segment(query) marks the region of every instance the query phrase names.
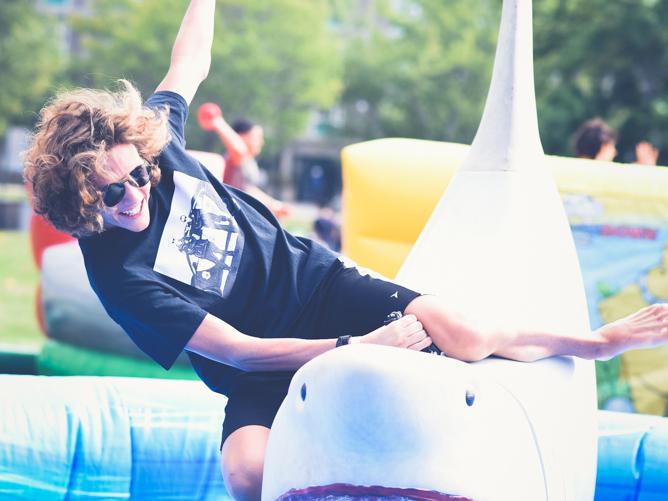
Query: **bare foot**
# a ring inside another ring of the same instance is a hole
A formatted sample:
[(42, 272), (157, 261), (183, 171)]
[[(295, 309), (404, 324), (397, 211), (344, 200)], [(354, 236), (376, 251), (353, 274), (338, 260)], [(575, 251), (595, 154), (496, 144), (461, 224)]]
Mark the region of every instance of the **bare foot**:
[(607, 360), (628, 350), (654, 347), (668, 342), (668, 304), (661, 303), (648, 306), (628, 316), (599, 328), (594, 334), (598, 343), (595, 359)]

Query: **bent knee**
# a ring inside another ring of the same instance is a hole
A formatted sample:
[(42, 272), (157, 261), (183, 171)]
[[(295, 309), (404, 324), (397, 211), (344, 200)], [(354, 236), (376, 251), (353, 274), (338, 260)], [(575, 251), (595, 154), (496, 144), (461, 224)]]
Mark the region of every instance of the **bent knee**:
[(494, 353), (495, 349), (493, 348), (494, 344), (493, 339), (484, 333), (479, 331), (470, 331), (467, 335), (453, 341), (446, 350), (447, 355), (466, 362), (476, 362), (485, 359)]
[(221, 460), (221, 470), (225, 484), (230, 495), (238, 501), (260, 501), (263, 468), (269, 429), (259, 426), (247, 426), (237, 430), (230, 435), (223, 445)]
[(226, 461), (224, 457), (221, 460), (221, 468), (224, 482), (229, 494), (237, 501), (256, 501), (260, 500), (261, 494), (263, 468), (263, 460), (256, 458), (247, 458), (243, 461)]

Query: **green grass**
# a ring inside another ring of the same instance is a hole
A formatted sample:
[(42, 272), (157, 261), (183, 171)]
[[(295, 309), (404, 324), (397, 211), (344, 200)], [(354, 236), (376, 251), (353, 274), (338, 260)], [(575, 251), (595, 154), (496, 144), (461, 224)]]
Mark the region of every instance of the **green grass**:
[(25, 187), (21, 184), (0, 184), (0, 202), (23, 202), (27, 197)]
[(33, 261), (28, 232), (0, 231), (0, 344), (40, 344), (44, 342), (45, 338), (39, 329), (35, 314), (34, 302), (36, 291), (39, 281), (39, 275)]
[[(33, 262), (29, 232), (0, 231), (0, 353), (3, 349), (2, 345), (40, 345), (47, 339), (41, 332), (36, 319), (34, 302), (40, 275)], [(285, 223), (291, 230), (300, 235), (308, 235), (316, 209), (306, 206), (295, 206), (295, 210)], [(6, 189), (8, 185), (0, 185), (0, 200), (21, 196), (25, 196), (21, 186), (21, 191)]]

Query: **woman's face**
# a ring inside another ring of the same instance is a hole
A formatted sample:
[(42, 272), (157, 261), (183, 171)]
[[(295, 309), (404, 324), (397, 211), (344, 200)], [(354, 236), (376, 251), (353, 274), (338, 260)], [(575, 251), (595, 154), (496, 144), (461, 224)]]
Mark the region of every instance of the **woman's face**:
[(105, 205), (102, 215), (106, 230), (116, 226), (136, 233), (142, 231), (148, 227), (150, 220), (148, 205), (151, 183), (147, 182), (144, 186), (139, 186), (128, 180), (131, 171), (147, 163), (140, 156), (135, 146), (130, 144), (120, 144), (111, 148), (107, 153), (106, 166), (107, 172), (99, 175), (95, 180), (96, 187), (103, 192), (110, 183), (123, 182), (124, 194), (121, 200), (111, 207)]

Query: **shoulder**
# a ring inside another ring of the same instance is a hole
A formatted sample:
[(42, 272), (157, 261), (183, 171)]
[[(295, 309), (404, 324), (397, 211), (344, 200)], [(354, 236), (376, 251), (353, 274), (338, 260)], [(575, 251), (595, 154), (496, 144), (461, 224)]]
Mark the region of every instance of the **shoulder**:
[(169, 107), (170, 111), (175, 110), (181, 110), (187, 113), (188, 105), (185, 99), (180, 95), (172, 91), (159, 91), (154, 93), (145, 101), (145, 105), (150, 108)]
[(123, 230), (111, 229), (96, 235), (79, 239), (79, 244), (83, 257), (86, 270), (90, 280), (101, 281), (120, 279), (125, 266), (123, 266), (132, 247), (125, 240)]
[(176, 137), (181, 145), (185, 145), (185, 139), (184, 135), (185, 123), (188, 117), (188, 105), (184, 97), (172, 91), (158, 91), (151, 95), (144, 103), (146, 107), (159, 110), (166, 110), (170, 129), (173, 137)]

